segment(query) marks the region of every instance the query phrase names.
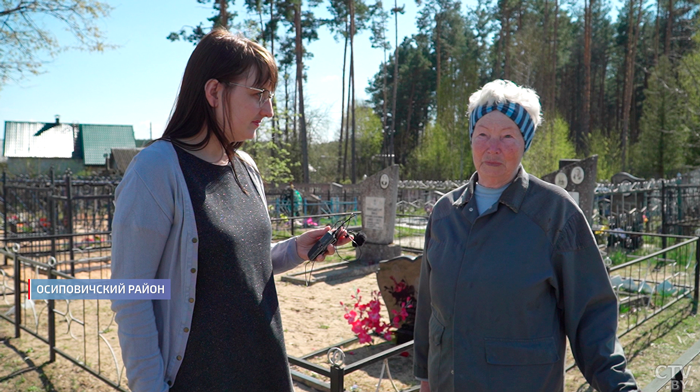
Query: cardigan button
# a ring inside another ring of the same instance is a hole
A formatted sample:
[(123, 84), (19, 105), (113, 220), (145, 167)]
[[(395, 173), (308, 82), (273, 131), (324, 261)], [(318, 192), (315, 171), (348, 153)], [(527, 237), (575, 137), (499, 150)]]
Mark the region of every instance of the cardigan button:
[(191, 273), (195, 273), (196, 272), (196, 268), (191, 268)]
[(182, 330), (186, 333), (189, 332), (189, 328), (186, 327)]
[(167, 382), (168, 386), (172, 386), (172, 381), (168, 380)]
[(175, 358), (179, 361), (182, 360), (182, 356), (179, 355)]
[(199, 242), (197, 241), (199, 240), (195, 237), (196, 238), (192, 238), (192, 242), (195, 243)]
[(194, 298), (189, 298), (188, 302), (189, 300), (189, 303), (193, 303), (194, 302)]
[(473, 210), (473, 208), (469, 208), (469, 211), (472, 212)]

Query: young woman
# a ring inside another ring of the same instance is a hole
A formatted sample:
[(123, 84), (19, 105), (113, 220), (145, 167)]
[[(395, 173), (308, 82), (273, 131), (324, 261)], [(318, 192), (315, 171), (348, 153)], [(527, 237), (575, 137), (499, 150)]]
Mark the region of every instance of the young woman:
[[(133, 392), (148, 391), (292, 391), (273, 273), (283, 272), (306, 260), (308, 251), (329, 228), (315, 230), (271, 246), (271, 226), (264, 195), (263, 183), (254, 161), (238, 148), (247, 140), (253, 138), (263, 119), (273, 116), (271, 98), (279, 76), (273, 57), (260, 45), (222, 30), (214, 30), (201, 40), (188, 61), (174, 111), (162, 137), (142, 151), (134, 158), (116, 192), (116, 207), (113, 225), (112, 279), (171, 279), (171, 297), (169, 301), (113, 301), (122, 352), (129, 386)], [(352, 240), (343, 230), (339, 245)]]

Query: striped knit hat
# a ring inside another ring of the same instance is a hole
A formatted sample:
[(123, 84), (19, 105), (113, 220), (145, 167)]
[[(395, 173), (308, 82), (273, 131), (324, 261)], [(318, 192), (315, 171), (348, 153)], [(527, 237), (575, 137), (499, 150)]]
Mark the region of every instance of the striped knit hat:
[(476, 107), (470, 115), (469, 132), (470, 141), (471, 140), (476, 124), (479, 120), (487, 114), (495, 110), (501, 112), (510, 118), (517, 125), (520, 130), (525, 142), (525, 146), (524, 150), (527, 151), (529, 148), (535, 133), (535, 126), (528, 112), (520, 105), (518, 103), (505, 101), (491, 105), (485, 105)]

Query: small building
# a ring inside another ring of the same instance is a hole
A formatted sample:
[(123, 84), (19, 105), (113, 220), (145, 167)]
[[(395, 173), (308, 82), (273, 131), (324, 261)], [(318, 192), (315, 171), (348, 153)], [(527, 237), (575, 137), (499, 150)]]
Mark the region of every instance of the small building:
[(136, 143), (132, 126), (120, 125), (103, 125), (79, 124), (79, 132), (73, 157), (82, 158), (87, 171), (98, 171), (106, 168), (111, 152), (112, 148), (125, 148), (132, 149), (136, 148)]
[(58, 116), (53, 123), (10, 121), (5, 121), (5, 133), (3, 145), (3, 154), (7, 160), (7, 170), (9, 174), (15, 175), (24, 174), (33, 175), (47, 173), (52, 166), (59, 173), (69, 169), (74, 173), (95, 172), (101, 172), (105, 170), (112, 148), (135, 148), (136, 144), (132, 125), (65, 124), (60, 122)]
[(111, 150), (111, 154), (108, 166), (108, 170), (112, 173), (122, 176), (125, 172), (131, 161), (135, 155), (143, 149), (142, 147), (138, 148), (114, 148)]

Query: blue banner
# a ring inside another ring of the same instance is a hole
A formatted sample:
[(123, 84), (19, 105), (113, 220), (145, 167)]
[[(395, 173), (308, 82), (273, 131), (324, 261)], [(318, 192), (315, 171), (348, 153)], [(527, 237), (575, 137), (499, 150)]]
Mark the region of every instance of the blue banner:
[(36, 300), (50, 300), (100, 299), (121, 300), (170, 300), (171, 294), (170, 279), (29, 279), (29, 299)]

